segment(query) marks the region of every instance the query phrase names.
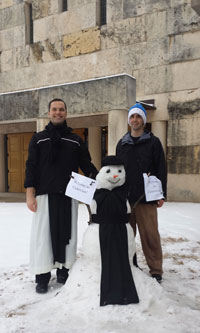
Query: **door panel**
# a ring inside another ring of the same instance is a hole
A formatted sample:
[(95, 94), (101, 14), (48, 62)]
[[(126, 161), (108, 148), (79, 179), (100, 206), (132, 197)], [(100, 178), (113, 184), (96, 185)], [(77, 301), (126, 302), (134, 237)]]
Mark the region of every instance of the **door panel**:
[(33, 133), (19, 133), (17, 134), (8, 134), (7, 137), (7, 143), (8, 165), (8, 180), (9, 192), (25, 192), (24, 186), (25, 168), (25, 164), (27, 159), (28, 153), (28, 146)]

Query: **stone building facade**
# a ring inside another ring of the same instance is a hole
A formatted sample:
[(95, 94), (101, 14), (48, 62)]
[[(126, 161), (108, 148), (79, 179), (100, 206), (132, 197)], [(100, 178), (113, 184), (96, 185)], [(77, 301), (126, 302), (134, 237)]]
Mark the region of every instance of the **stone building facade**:
[[(79, 0), (0, 0), (0, 144), (1, 148), (0, 169), (0, 191), (6, 191), (7, 168), (12, 164), (6, 154), (15, 149), (16, 140), (28, 141), (28, 137), (23, 133), (31, 133), (42, 128), (47, 121), (46, 117), (47, 113), (46, 106), (49, 98), (59, 96), (65, 98), (68, 108), (69, 122), (74, 128), (88, 128), (88, 142), (94, 162), (99, 165), (101, 157), (102, 128), (108, 127), (108, 153), (113, 153), (117, 141), (127, 126), (127, 113), (129, 106), (137, 100), (152, 104), (148, 109), (148, 121), (154, 134), (160, 137), (165, 151), (168, 165), (168, 200), (200, 202), (200, 27), (200, 0), (194, 0)], [(9, 136), (9, 144), (5, 145), (5, 140)], [(23, 166), (25, 153), (22, 153), (22, 162)], [(17, 157), (13, 155), (13, 164)]]

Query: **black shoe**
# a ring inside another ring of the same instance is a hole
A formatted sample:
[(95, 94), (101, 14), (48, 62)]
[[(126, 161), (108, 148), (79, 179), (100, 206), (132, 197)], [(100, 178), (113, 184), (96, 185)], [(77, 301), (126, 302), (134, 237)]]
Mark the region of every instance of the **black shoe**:
[(57, 283), (60, 283), (64, 285), (65, 284), (68, 277), (64, 276), (57, 276)]
[(37, 293), (41, 293), (42, 294), (47, 293), (48, 289), (48, 284), (40, 283), (38, 283), (36, 287), (36, 291)]
[(159, 274), (153, 274), (151, 275), (153, 279), (154, 277), (156, 279), (158, 283), (161, 283), (162, 279), (162, 276)]

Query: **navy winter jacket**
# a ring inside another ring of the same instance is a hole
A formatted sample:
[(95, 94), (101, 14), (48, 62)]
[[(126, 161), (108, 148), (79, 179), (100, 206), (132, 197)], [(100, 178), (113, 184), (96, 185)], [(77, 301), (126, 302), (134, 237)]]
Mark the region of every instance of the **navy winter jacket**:
[(116, 149), (116, 153), (124, 162), (127, 176), (126, 183), (128, 187), (129, 191), (129, 199), (130, 203), (135, 203), (138, 199), (142, 198), (140, 202), (146, 202), (144, 194), (144, 188), (143, 173), (145, 173), (156, 176), (157, 178), (161, 180), (165, 199), (166, 197), (166, 189), (167, 175), (165, 158), (163, 149), (160, 140), (150, 132), (143, 134), (135, 144), (129, 131), (118, 143)]

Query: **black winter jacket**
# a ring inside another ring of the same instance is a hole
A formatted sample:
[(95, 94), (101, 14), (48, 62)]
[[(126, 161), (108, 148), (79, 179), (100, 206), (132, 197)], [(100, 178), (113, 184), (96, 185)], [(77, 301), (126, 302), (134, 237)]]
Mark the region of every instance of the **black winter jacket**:
[(64, 128), (52, 135), (52, 129), (59, 128), (50, 122), (43, 131), (35, 134), (30, 141), (28, 158), (26, 164), (26, 174), (24, 186), (25, 188), (30, 187), (34, 187), (36, 190), (36, 195), (52, 193), (65, 193), (66, 186), (70, 179), (71, 171), (78, 172), (79, 166), (86, 176), (96, 177), (97, 171), (91, 162), (91, 158), (87, 148), (80, 137), (72, 132), (72, 129), (68, 127), (65, 121)]
[(127, 176), (126, 183), (129, 189), (129, 199), (130, 203), (135, 203), (139, 198), (143, 197), (140, 202), (146, 202), (144, 192), (144, 188), (143, 173), (145, 173), (156, 176), (157, 178), (161, 180), (165, 199), (166, 197), (166, 189), (167, 175), (165, 158), (163, 149), (160, 140), (150, 132), (143, 134), (135, 144), (129, 131), (118, 143), (116, 149), (116, 155), (122, 158), (124, 162)]

